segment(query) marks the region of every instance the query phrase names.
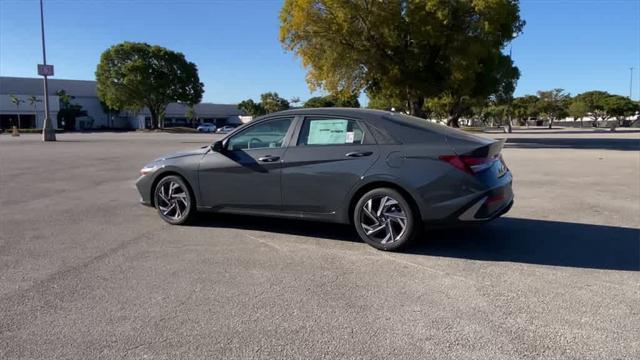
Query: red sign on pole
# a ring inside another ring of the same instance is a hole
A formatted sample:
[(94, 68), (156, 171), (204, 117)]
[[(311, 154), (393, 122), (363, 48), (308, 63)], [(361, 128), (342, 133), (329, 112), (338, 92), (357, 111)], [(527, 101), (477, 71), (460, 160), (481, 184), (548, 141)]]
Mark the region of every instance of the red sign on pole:
[(54, 66), (52, 65), (48, 65), (38, 64), (37, 67), (38, 71), (38, 75), (45, 76), (53, 76), (54, 74)]

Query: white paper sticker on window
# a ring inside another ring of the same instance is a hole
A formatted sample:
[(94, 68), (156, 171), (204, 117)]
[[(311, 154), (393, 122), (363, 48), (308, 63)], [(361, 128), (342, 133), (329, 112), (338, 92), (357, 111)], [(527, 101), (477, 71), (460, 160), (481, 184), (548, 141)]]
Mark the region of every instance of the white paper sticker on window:
[(345, 143), (353, 143), (354, 141), (354, 132), (347, 132), (346, 135)]
[(346, 136), (348, 121), (337, 119), (335, 120), (312, 120), (310, 124), (309, 135), (307, 144), (320, 144), (324, 145), (331, 144), (344, 144)]

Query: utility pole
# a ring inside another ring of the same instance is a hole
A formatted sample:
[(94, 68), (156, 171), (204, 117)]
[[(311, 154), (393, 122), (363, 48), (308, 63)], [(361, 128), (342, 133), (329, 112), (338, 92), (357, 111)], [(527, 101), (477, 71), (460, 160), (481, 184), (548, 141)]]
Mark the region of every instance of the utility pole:
[[(52, 76), (52, 71), (43, 71), (44, 85), (44, 105), (45, 109), (43, 129), (43, 141), (56, 141), (56, 137), (52, 122), (49, 116), (49, 102), (48, 81), (47, 77), (50, 72)], [(41, 33), (42, 44), (43, 60), (43, 69), (47, 68), (46, 55), (45, 40), (44, 21), (43, 4), (43, 0), (40, 0)]]

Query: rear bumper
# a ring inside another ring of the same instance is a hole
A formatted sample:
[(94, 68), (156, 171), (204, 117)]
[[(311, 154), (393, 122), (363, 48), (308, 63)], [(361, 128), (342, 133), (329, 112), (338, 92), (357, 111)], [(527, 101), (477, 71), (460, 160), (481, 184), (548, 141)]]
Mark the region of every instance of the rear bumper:
[(426, 226), (430, 228), (445, 228), (486, 223), (508, 212), (514, 204), (514, 195), (512, 189), (512, 181), (510, 179), (503, 184), (476, 195), (472, 199), (468, 199), (455, 211), (445, 218), (434, 220), (423, 220)]
[(491, 190), (469, 204), (464, 209), (461, 213), (457, 215), (457, 220), (464, 222), (476, 222), (489, 221), (509, 211), (513, 204), (514, 200), (514, 196), (512, 190), (511, 181), (508, 184)]

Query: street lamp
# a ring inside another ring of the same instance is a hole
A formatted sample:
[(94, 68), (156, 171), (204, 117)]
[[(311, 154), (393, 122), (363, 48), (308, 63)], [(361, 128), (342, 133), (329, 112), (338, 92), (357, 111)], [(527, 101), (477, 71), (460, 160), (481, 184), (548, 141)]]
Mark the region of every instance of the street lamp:
[(49, 116), (49, 108), (48, 75), (53, 75), (53, 66), (47, 66), (46, 59), (45, 39), (43, 5), (43, 0), (40, 0), (41, 35), (42, 42), (43, 62), (43, 66), (39, 67), (39, 74), (43, 76), (44, 80), (44, 100), (45, 114), (43, 128), (43, 141), (56, 141), (56, 137), (52, 122)]

